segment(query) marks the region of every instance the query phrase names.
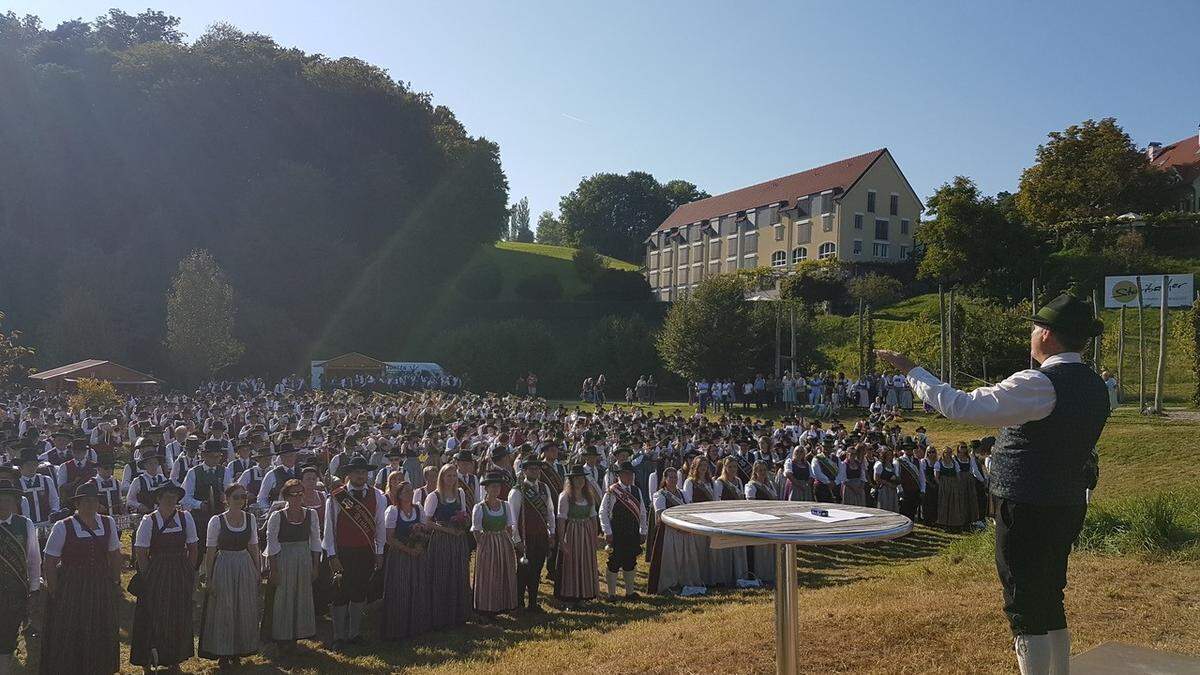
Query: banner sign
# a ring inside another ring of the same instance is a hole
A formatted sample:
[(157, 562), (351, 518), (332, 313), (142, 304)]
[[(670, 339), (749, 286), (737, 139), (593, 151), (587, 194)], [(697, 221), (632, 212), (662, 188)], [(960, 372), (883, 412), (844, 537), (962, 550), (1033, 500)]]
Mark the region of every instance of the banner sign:
[[(1137, 276), (1106, 276), (1105, 281), (1105, 308), (1137, 307)], [(1186, 307), (1192, 304), (1194, 296), (1194, 278), (1192, 274), (1173, 274), (1168, 276), (1167, 303), (1169, 307)], [(1160, 307), (1163, 282), (1163, 275), (1142, 275), (1141, 280), (1142, 302), (1143, 307)]]

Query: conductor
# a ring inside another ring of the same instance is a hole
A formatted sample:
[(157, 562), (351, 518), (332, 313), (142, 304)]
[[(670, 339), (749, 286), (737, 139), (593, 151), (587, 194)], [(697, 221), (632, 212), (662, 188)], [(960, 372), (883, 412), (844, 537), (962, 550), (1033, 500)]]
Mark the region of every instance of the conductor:
[(1069, 669), (1070, 643), (1063, 603), (1068, 557), (1082, 527), (1087, 505), (1086, 489), (1095, 486), (1093, 451), (1110, 413), (1106, 386), (1098, 374), (1081, 360), (1081, 349), (1104, 328), (1087, 304), (1064, 293), (1043, 307), (1032, 318), (1030, 354), (1041, 367), (1017, 372), (1000, 383), (965, 392), (953, 388), (899, 353), (878, 349), (877, 356), (903, 372), (914, 391), (947, 418), (976, 424), (1002, 426), (992, 454), (991, 491), (996, 503), (995, 559), (1020, 670), (1023, 675), (1066, 674)]

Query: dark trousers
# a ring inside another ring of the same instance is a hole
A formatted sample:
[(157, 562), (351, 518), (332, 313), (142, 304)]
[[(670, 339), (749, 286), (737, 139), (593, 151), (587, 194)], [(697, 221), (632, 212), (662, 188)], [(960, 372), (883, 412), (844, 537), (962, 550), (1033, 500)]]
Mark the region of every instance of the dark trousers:
[(818, 502), (839, 503), (835, 491), (835, 486), (829, 485), (818, 481), (814, 481), (814, 496)]
[(374, 569), (375, 553), (372, 547), (346, 547), (337, 549), (337, 558), (343, 569), (340, 580), (334, 584), (332, 602), (332, 606), (344, 606), (350, 603), (363, 603), (367, 601), (370, 594)]
[(1003, 587), (1004, 607), (1013, 635), (1041, 635), (1067, 627), (1063, 603), (1068, 557), (1081, 529), (1086, 511), (1086, 505), (1046, 506), (1027, 504), (997, 498), (995, 559), (998, 574)]
[(16, 650), (19, 630), (22, 622), (27, 618), (26, 613), (27, 587), (21, 587), (16, 584), (8, 584), (0, 593), (0, 598), (6, 610), (0, 613), (0, 656), (11, 654)]
[(614, 532), (612, 550), (607, 559), (607, 568), (608, 572), (631, 571), (636, 568), (637, 557), (641, 552), (640, 537), (636, 532), (631, 535)]
[(528, 560), (528, 564), (518, 564), (517, 571), (518, 604), (523, 605), (528, 597), (528, 604), (531, 608), (538, 603), (539, 587), (541, 579), (542, 569), (546, 564), (548, 551), (544, 545), (540, 547), (529, 547), (524, 556)]
[(899, 510), (900, 514), (906, 516), (915, 523), (917, 519), (917, 513), (921, 503), (921, 497), (920, 493), (910, 494), (906, 492), (902, 492), (899, 498)]

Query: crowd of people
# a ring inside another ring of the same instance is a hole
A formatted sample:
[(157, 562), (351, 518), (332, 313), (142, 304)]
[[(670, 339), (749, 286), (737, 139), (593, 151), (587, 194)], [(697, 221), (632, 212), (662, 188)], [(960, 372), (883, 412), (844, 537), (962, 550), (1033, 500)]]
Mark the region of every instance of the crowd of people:
[(913, 393), (905, 377), (899, 374), (872, 374), (860, 376), (857, 380), (848, 377), (842, 372), (820, 372), (810, 376), (786, 371), (779, 378), (758, 373), (741, 381), (731, 378), (702, 378), (689, 384), (689, 399), (703, 411), (714, 410), (729, 412), (738, 406), (743, 410), (774, 408), (795, 411), (803, 407), (811, 408), (809, 415), (820, 418), (830, 418), (840, 414), (844, 408), (864, 408), (874, 414), (887, 411), (893, 414), (913, 409), (914, 403)]
[[(789, 415), (771, 422), (732, 412), (719, 417), (616, 406), (573, 410), (535, 398), (426, 391), (399, 395), (299, 389), (284, 394), (202, 390), (192, 395), (130, 397), (121, 408), (71, 410), (65, 396), (25, 391), (0, 396), (0, 527), (1, 600), (14, 610), (0, 616), (0, 655), (14, 652), (22, 623), (28, 636), (40, 634), (41, 672), (113, 673), (119, 668), (117, 598), (126, 591), (136, 598), (129, 662), (145, 668), (173, 668), (194, 655), (230, 664), (274, 642), (282, 653), (317, 635), (318, 619), (328, 613), (331, 630), (321, 637), (335, 650), (364, 641), (364, 615), (373, 607), (378, 640), (400, 640), (517, 610), (542, 612), (541, 584), (550, 582), (556, 602), (565, 605), (638, 594), (635, 568), (640, 555), (650, 560), (648, 592), (693, 594), (709, 588), (772, 584), (774, 557), (757, 549), (712, 549), (705, 538), (658, 525), (657, 513), (678, 504), (731, 499), (811, 500), (877, 506), (932, 525), (958, 529), (980, 525), (987, 513), (988, 439), (936, 449), (919, 426), (908, 434), (880, 415), (867, 415), (849, 425)], [(136, 571), (125, 589), (119, 585), (127, 561)], [(121, 537), (132, 544), (129, 562), (122, 553)]]

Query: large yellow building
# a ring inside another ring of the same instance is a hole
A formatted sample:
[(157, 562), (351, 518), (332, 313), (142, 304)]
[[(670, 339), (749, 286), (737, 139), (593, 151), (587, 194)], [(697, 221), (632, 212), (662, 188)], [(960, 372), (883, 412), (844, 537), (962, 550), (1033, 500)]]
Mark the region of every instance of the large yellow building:
[(680, 206), (646, 240), (646, 272), (650, 284), (659, 300), (671, 300), (686, 296), (705, 276), (745, 268), (768, 266), (785, 271), (803, 260), (835, 257), (848, 262), (900, 262), (908, 260), (913, 250), (914, 233), (924, 206), (886, 148)]

